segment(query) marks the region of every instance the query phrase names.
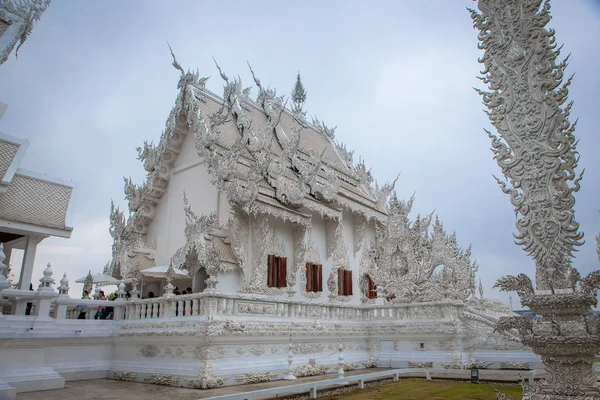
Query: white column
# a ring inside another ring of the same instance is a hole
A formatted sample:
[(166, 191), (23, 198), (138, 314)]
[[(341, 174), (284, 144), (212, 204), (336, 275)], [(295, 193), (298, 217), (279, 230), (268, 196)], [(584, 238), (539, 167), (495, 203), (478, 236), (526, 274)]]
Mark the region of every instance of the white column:
[(8, 268), (2, 271), (4, 273), (6, 278), (8, 278), (8, 270), (10, 267), (10, 262), (12, 251), (12, 247), (11, 247), (6, 244), (4, 244), (3, 248), (3, 252), (5, 256), (4, 263)]
[[(6, 258), (5, 256), (3, 243), (0, 243), (0, 291), (9, 287), (9, 284), (5, 276), (7, 269), (8, 271), (8, 266), (4, 262)], [(0, 310), (0, 316), (2, 313), (0, 308)]]
[(20, 275), (18, 288), (22, 290), (28, 290), (31, 282), (37, 246), (45, 237), (33, 236), (28, 236), (26, 241), (24, 254), (23, 257), (23, 262)]

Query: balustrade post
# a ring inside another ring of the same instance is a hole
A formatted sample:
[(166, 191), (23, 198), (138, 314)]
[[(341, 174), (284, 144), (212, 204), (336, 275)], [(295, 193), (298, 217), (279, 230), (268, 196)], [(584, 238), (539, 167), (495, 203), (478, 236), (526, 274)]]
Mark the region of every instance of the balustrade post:
[(40, 284), (38, 289), (38, 293), (39, 299), (37, 303), (37, 317), (49, 317), (52, 299), (56, 297), (56, 293), (52, 287), (54, 283), (54, 279), (52, 278), (53, 272), (51, 268), (51, 264), (49, 262), (46, 268), (43, 272), (43, 276), (40, 280)]
[(113, 318), (115, 320), (121, 320), (125, 319), (125, 310), (127, 306), (125, 295), (126, 295), (125, 286), (124, 282), (121, 282), (118, 286), (117, 298), (114, 303), (119, 304), (114, 307), (114, 311)]
[(60, 282), (62, 284), (58, 287), (59, 293), (58, 300), (56, 308), (56, 319), (67, 319), (67, 314), (68, 304), (61, 304), (60, 301), (65, 299), (69, 299), (68, 291), (69, 291), (68, 281), (66, 272)]
[(293, 361), (293, 349), (292, 340), (292, 336), (290, 333), (290, 341), (288, 347), (288, 367), (283, 377), (281, 378), (284, 380), (296, 380), (297, 378), (293, 373), (292, 367)]

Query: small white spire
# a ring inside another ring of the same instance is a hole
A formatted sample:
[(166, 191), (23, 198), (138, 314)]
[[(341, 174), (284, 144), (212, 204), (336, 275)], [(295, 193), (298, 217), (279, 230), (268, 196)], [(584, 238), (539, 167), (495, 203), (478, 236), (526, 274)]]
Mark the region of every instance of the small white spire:
[(39, 290), (46, 288), (51, 288), (55, 281), (52, 277), (53, 273), (51, 266), (51, 264), (49, 261), (46, 268), (43, 272), (43, 277), (39, 280), (40, 282)]
[(66, 272), (65, 274), (64, 272), (63, 277), (60, 281), (60, 285), (61, 284), (58, 288), (59, 292), (59, 295), (68, 295), (69, 287), (69, 283)]

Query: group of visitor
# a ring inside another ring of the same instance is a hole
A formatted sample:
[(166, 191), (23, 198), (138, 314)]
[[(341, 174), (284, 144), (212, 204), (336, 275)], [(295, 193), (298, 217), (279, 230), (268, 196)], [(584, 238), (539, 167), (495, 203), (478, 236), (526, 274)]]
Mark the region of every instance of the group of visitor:
[[(114, 311), (114, 307), (98, 306), (95, 314), (94, 315), (94, 319), (99, 319), (103, 320), (108, 319), (113, 319)], [(76, 306), (76, 310), (80, 310), (79, 314), (78, 319), (87, 319), (87, 314), (88, 310), (85, 305)], [(84, 290), (81, 299), (90, 300), (90, 298), (88, 290)], [(98, 300), (107, 300), (104, 291), (100, 291), (99, 294)], [(110, 300), (114, 301), (114, 297)]]
[(174, 295), (182, 295), (191, 294), (193, 293), (191, 287), (188, 287), (188, 288), (184, 290), (180, 293), (179, 289), (176, 286), (174, 290)]
[[(114, 313), (114, 307), (98, 306), (93, 318), (97, 320), (113, 319)], [(78, 319), (87, 319), (87, 314), (89, 310), (85, 305), (79, 305), (74, 309), (79, 311)], [(180, 292), (177, 286), (174, 291), (174, 295), (184, 295), (193, 293), (192, 289), (189, 287)], [(81, 299), (90, 300), (89, 291), (84, 289)], [(98, 300), (108, 300), (104, 292), (100, 290)], [(150, 299), (155, 298), (154, 292), (150, 291), (144, 299)], [(131, 298), (131, 295), (128, 290), (125, 295), (126, 300)], [(179, 306), (177, 303), (176, 306), (175, 314), (179, 316)], [(184, 303), (182, 312), (185, 316), (185, 305)], [(110, 299), (111, 301), (115, 300), (116, 296)]]

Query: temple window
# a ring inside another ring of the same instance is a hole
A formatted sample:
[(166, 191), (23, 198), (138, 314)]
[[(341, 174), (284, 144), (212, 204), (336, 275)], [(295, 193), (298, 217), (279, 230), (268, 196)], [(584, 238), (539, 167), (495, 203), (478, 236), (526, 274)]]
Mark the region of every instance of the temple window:
[(322, 292), (322, 265), (318, 264), (306, 263), (306, 292)]
[(268, 287), (282, 288), (287, 287), (287, 258), (270, 255), (268, 257), (267, 282)]
[(350, 296), (353, 294), (352, 289), (352, 271), (348, 270), (344, 268), (338, 268), (338, 295), (343, 296)]
[(367, 273), (365, 277), (367, 284), (365, 295), (366, 298), (371, 299), (376, 299), (377, 297), (377, 287), (373, 281)]

